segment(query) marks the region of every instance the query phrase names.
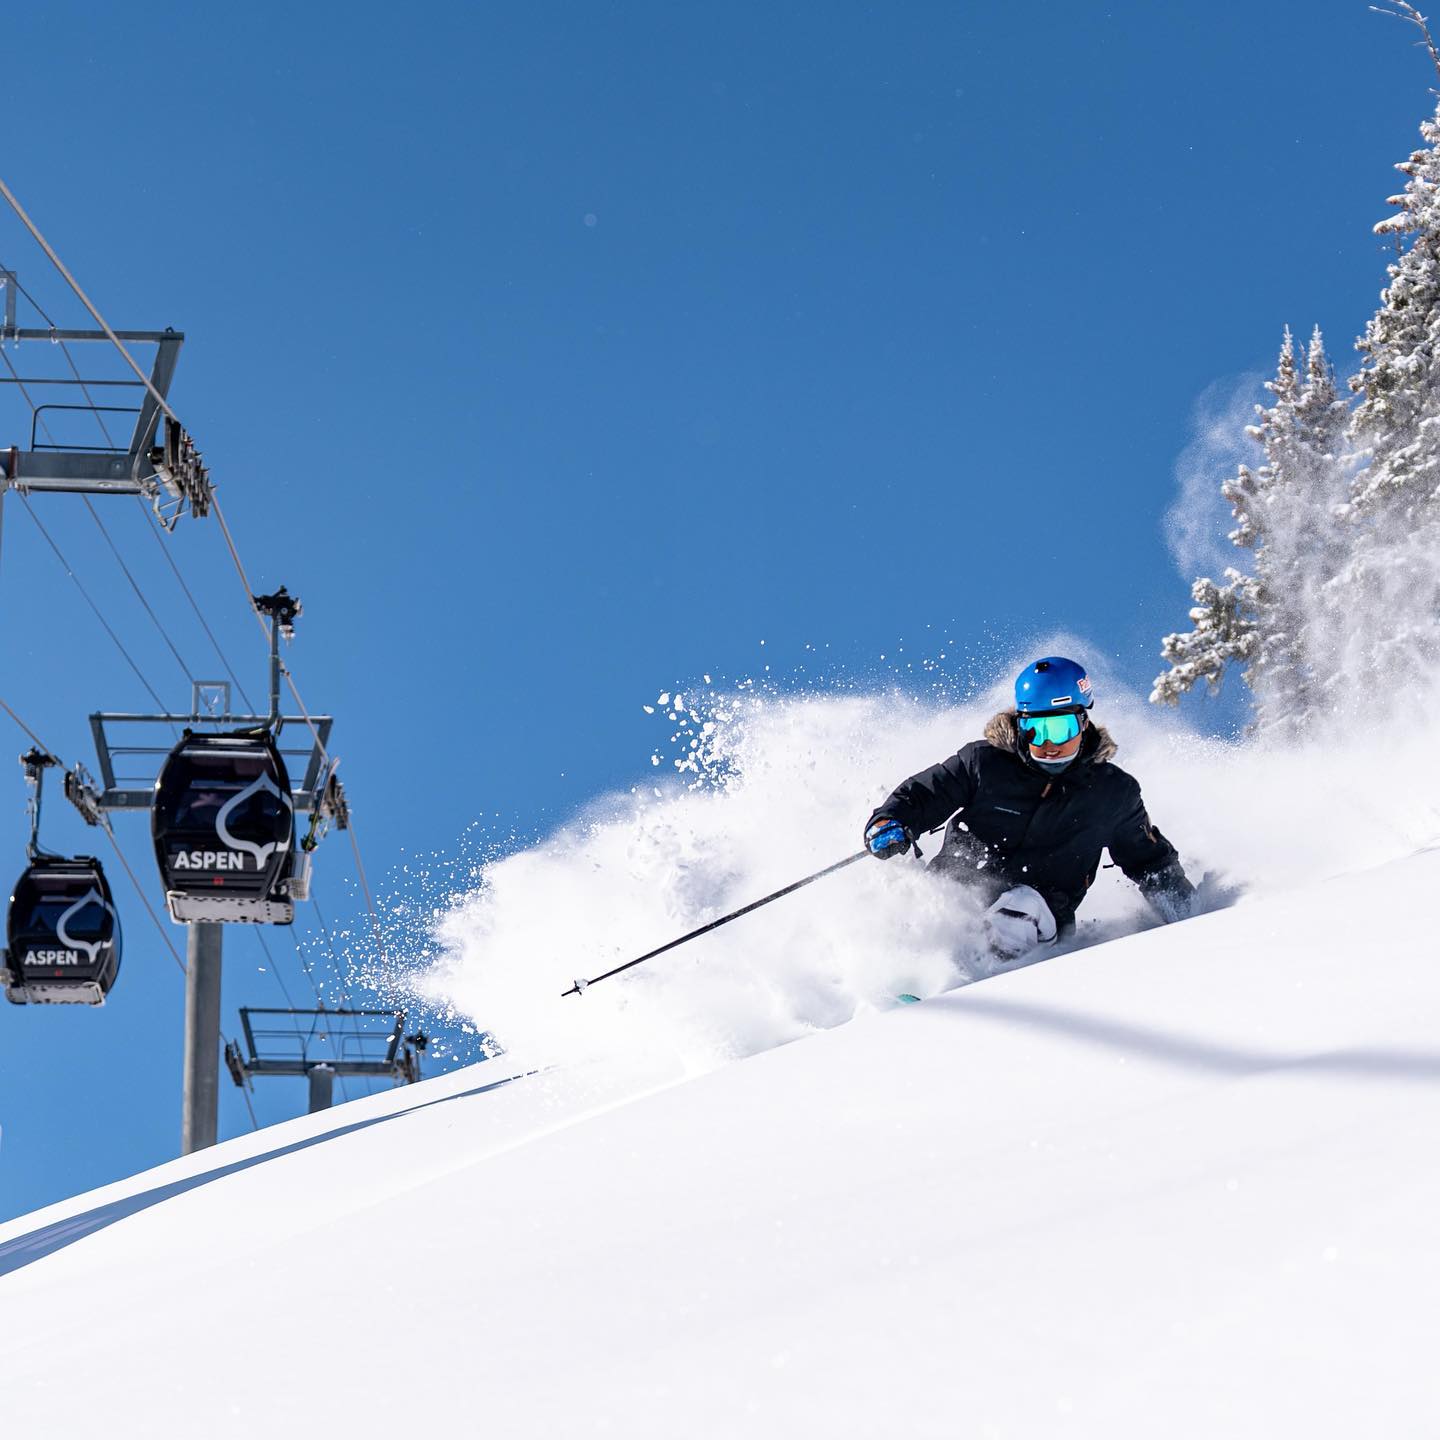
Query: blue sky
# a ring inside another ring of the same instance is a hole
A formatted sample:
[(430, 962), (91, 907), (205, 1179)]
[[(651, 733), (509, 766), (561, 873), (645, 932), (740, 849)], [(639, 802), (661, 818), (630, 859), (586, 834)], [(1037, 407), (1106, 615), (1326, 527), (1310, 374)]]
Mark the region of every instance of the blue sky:
[[(1386, 252), (1369, 231), (1434, 99), (1409, 33), (1352, 0), (1162, 7), (1136, 2), (1105, 6), (757, 4), (47, 6), (9, 17), (6, 51), (24, 62), (26, 98), (10, 107), (3, 174), (113, 324), (187, 332), (173, 400), (211, 465), (257, 590), (285, 583), (306, 603), (292, 659), (309, 707), (337, 714), (336, 741), (375, 889), (413, 899), (416, 867), (444, 881), (465, 841), (550, 827), (591, 797), (644, 775), (659, 735), (640, 704), (707, 672), (722, 685), (768, 666), (777, 684), (816, 683), (816, 668), (858, 684), (924, 683), (906, 667), (945, 648), (982, 656), (1058, 627), (1090, 636), (1119, 677), (1148, 688), (1162, 634), (1183, 624), (1188, 597), (1162, 533), (1198, 404), (1271, 369), (1283, 325), (1324, 327), (1341, 374), (1382, 284)], [(168, 1157), (176, 1146), (182, 983), (119, 875), (129, 943), (120, 985), (105, 1010), (0, 1013), (0, 1217)], [(0, 557), (0, 691), (64, 757), (91, 759), (85, 715), (149, 702), (12, 497)], [(34, 502), (143, 668), (181, 708), (189, 689), (76, 499)], [(263, 687), (263, 653), (213, 524), (185, 523), (172, 550), (248, 687)], [(105, 501), (104, 514), (196, 671), (217, 667), (131, 502)], [(322, 849), (317, 893), (340, 944), (365, 925), (343, 836)], [(13, 218), (0, 217), (0, 257), (60, 319), (84, 320)], [(225, 1009), (281, 1001), (252, 935), (230, 942)], [(22, 865), (24, 793), (18, 766), (0, 784), (13, 869)], [(263, 1121), (303, 1108), (299, 1082), (267, 1082), (255, 1097)], [(55, 795), (48, 838), (59, 848), (96, 844)], [(129, 853), (149, 876), (143, 822), (120, 818)], [(282, 932), (270, 937), (292, 992), (306, 984)], [(221, 1133), (250, 1123), (226, 1081)], [(299, 930), (324, 978), (324, 945), (309, 918)], [(21, 441), (29, 420), (11, 405), (0, 416)]]

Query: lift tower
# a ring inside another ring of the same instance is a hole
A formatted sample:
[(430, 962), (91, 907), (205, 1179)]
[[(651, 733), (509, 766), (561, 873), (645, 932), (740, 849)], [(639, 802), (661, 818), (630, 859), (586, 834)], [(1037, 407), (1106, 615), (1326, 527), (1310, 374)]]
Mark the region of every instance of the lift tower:
[[(102, 782), (98, 788), (78, 764), (66, 777), (65, 793), (89, 824), (100, 825), (109, 810), (149, 813), (171, 917), (187, 927), (187, 987), (182, 1150), (187, 1153), (214, 1143), (217, 1133), (223, 924), (237, 922), (290, 923), (294, 901), (308, 899), (310, 856), (326, 823), (345, 829), (349, 814), (327, 750), (332, 718), (281, 714), (279, 639), (290, 639), (301, 605), (283, 589), (254, 601), (271, 625), (270, 707), (267, 716), (233, 714), (228, 682), (196, 682), (189, 715), (96, 713), (91, 718)], [(0, 386), (13, 386), (30, 408), (29, 443), (0, 439), (0, 521), (7, 491), (139, 496), (148, 501), (161, 526), (172, 531), (181, 515), (207, 516), (213, 493), (207, 466), (167, 402), (184, 336), (176, 330), (121, 330), (21, 326), (18, 275), (0, 266), (0, 353), (6, 360)], [(190, 768), (195, 785), (170, 787), (176, 827), (210, 823), (215, 843), (195, 849), (167, 847), (156, 829), (167, 794), (165, 778), (175, 765)], [(78, 364), (68, 347), (112, 346), (128, 364), (118, 376)], [(186, 743), (116, 743), (110, 727), (184, 729)], [(268, 810), (284, 820), (284, 834), (267, 841), (239, 832)], [(92, 422), (105, 443), (85, 443), (71, 438), (79, 416)], [(159, 756), (161, 773), (138, 776), (116, 768)], [(292, 789), (285, 756), (305, 757), (303, 779)], [(131, 347), (154, 346), (148, 376), (131, 355)], [(301, 813), (310, 815), (309, 831), (295, 848), (292, 824)], [(39, 988), (6, 984), (8, 997), (42, 998)], [(234, 785), (235, 776), (260, 767), (253, 784)], [(7, 191), (6, 196), (46, 250), (45, 243)], [(288, 737), (309, 736), (302, 749), (285, 748)], [(70, 280), (96, 322), (106, 324)], [(45, 876), (52, 888), (76, 877)], [(97, 1004), (113, 976), (113, 966), (95, 997)], [(92, 861), (98, 887), (104, 888), (98, 862)], [(220, 797), (206, 820), (207, 797)], [(208, 874), (206, 857), (223, 867)]]
[[(292, 923), (295, 902), (309, 899), (310, 856), (329, 823), (346, 829), (349, 813), (328, 747), (333, 717), (282, 714), (280, 639), (291, 635), (301, 604), (283, 588), (253, 602), (271, 626), (270, 710), (264, 715), (233, 713), (228, 682), (196, 682), (188, 715), (98, 713), (90, 716), (101, 777), (98, 787), (79, 768), (68, 777), (67, 794), (91, 824), (107, 812), (142, 812), (150, 815), (152, 836), (171, 919), (187, 926), (186, 1026), (182, 1115), (182, 1154), (207, 1147), (217, 1140), (221, 1045), (220, 1022), (224, 925), (234, 923)], [(308, 832), (297, 837), (295, 819), (309, 816)], [(299, 762), (300, 783), (290, 783), (291, 762)]]

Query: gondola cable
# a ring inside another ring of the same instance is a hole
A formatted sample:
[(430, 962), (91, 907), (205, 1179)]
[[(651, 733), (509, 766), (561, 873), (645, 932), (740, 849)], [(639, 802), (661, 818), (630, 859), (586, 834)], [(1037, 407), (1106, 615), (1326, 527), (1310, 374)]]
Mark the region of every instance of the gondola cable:
[(93, 599), (38, 516), (28, 496), (21, 490), (20, 497), (28, 512), (68, 576), (74, 583), (102, 626), (155, 703), (159, 712), (163, 713), (165, 709), (164, 703), (130, 654)]
[(0, 178), (0, 192), (80, 300), (100, 328), (119, 351), (136, 375), (167, 415), (178, 424), (178, 418), (166, 400), (135, 360), (89, 299), (51, 246), (32, 221), (4, 180)]
[[(163, 412), (177, 425), (182, 424), (173, 408), (140, 366), (86, 294), (1, 177), (0, 193), (53, 264)], [(366, 900), (375, 941), (382, 965), (389, 968), (381, 925), (360, 852), (358, 837), (352, 820), (348, 827), (358, 875)], [(232, 534), (217, 500), (212, 495), (211, 504), (252, 608), (255, 598)], [(282, 661), (281, 669), (310, 729), (320, 753), (328, 764), (330, 759), (312, 719), (305, 708), (292, 674)], [(270, 637), (257, 610), (256, 616), (267, 644)]]
[[(295, 949), (295, 959), (300, 960), (300, 966), (315, 993), (315, 1001), (321, 1012), (310, 1019), (310, 1040), (314, 1040), (315, 1034), (325, 1013), (325, 1003), (320, 994), (320, 987), (315, 982), (315, 970), (314, 961), (305, 959), (305, 949), (293, 929), (289, 934), (289, 942)], [(337, 1043), (336, 1034), (328, 1028), (320, 1033), (334, 1048), (337, 1060), (344, 1060), (344, 1042), (348, 1033), (346, 1018), (341, 1017)], [(337, 1074), (336, 1083), (340, 1089), (340, 1100), (349, 1100), (350, 1096), (346, 1089), (346, 1077)], [(347, 997), (342, 991), (339, 999), (341, 1010), (346, 1005)], [(360, 1022), (356, 1020), (356, 1034), (360, 1033)], [(312, 905), (316, 897), (310, 896)]]
[[(314, 975), (313, 966), (306, 961), (302, 948), (292, 929), (290, 935), (301, 971), (309, 983), (315, 998), (318, 1012), (324, 1012), (327, 1008)], [(262, 931), (257, 927), (255, 932), (286, 997), (290, 1009), (297, 1009), (284, 983)], [(313, 1017), (308, 1039), (314, 1039), (319, 1020), (319, 1014)], [(294, 1032), (304, 1045), (307, 1040), (297, 1025)]]
[(297, 1008), (291, 995), (275, 963), (274, 958), (264, 937), (263, 931), (259, 926), (253, 927), (253, 932), (265, 955), (269, 972), (273, 975), (281, 990), (287, 1005), (292, 1010)]
[(336, 989), (340, 996), (342, 1004), (348, 1003), (348, 987), (343, 983), (335, 950), (328, 926), (320, 909), (318, 900), (312, 897), (312, 906), (325, 943), (325, 952)]
[(127, 565), (110, 532), (88, 496), (83, 496), (83, 503), (100, 531), (135, 594), (175, 659), (186, 679), (192, 686), (196, 683), (194, 673), (182, 656)]
[[(330, 1014), (315, 978), (313, 964), (306, 960), (300, 943), (292, 928), (290, 934), (297, 960), (314, 993), (317, 1009), (312, 1018), (308, 1035), (303, 1035), (297, 1025), (295, 1033), (304, 1048), (314, 1040), (318, 1031), (323, 1039), (335, 1046), (330, 1026), (320, 1032), (320, 1022)], [(342, 1019), (340, 1045), (332, 1050), (336, 1059), (343, 1058), (344, 1023)], [(348, 1100), (348, 1094), (344, 1084), (344, 1077), (337, 1075), (336, 1080), (341, 1092), (342, 1100)], [(269, 951), (266, 945), (267, 956)]]
[[(368, 909), (375, 944), (383, 968), (388, 969), (388, 958), (378, 913), (368, 882), (353, 817), (351, 816), (346, 827), (350, 839), (358, 876)], [(218, 500), (212, 500), (211, 508), (217, 519), (239, 577), (268, 647), (270, 636), (263, 618), (254, 606), (255, 596), (232, 534)], [(279, 665), (290, 691), (310, 731), (323, 762), (331, 764), (331, 757), (305, 704), (289, 667), (282, 659)]]
[[(134, 499), (146, 518), (147, 526), (160, 548), (190, 606), (232, 682), (248, 707), (253, 710), (253, 704), (209, 625), (179, 567), (160, 535), (158, 525), (151, 510), (138, 494)], [(81, 392), (107, 444), (112, 448), (118, 449), (100, 408), (96, 403), (66, 341), (57, 337), (54, 342), (58, 345)], [(53, 332), (56, 328), (54, 320), (39, 302), (18, 280), (13, 271), (7, 271), (10, 283), (26, 299)], [(170, 638), (156, 619), (156, 624), (193, 684), (193, 679)], [(37, 410), (12, 366), (11, 372), (34, 415)], [(153, 621), (155, 615), (133, 578), (126, 573)], [(107, 531), (106, 538), (124, 569), (124, 563)], [(3, 509), (0, 509), (0, 525), (3, 525)], [(40, 421), (48, 433), (49, 427), (44, 421)], [(0, 264), (0, 269), (8, 268)]]
[[(105, 540), (126, 578), (130, 584), (141, 604), (179, 664), (188, 681), (193, 685), (194, 677), (165, 628), (148, 601), (135, 578), (123, 558), (110, 532), (88, 497), (83, 497), (85, 506)], [(4, 363), (19, 391), (32, 413), (32, 417), (44, 431), (49, 438), (52, 445), (56, 443), (55, 437), (48, 424), (40, 415), (39, 410), (9, 356), (0, 347), (0, 358)], [(81, 590), (99, 618), (118, 645), (118, 639), (100, 614), (98, 609), (85, 591), (82, 585)], [(79, 586), (79, 580), (69, 568), (54, 542), (45, 531), (42, 524), (41, 529), (66, 568)], [(21, 489), (21, 497), (31, 511), (32, 517), (36, 516), (34, 510), (29, 501), (28, 495)], [(141, 676), (142, 681), (155, 699), (158, 706), (163, 709), (163, 703)], [(95, 411), (97, 420), (101, 423), (102, 431), (104, 431), (103, 419)], [(132, 668), (138, 669), (131, 660)], [(124, 646), (120, 646), (124, 654)], [(130, 658), (127, 653), (126, 658)]]
[[(49, 258), (102, 330), (111, 342), (121, 354), (131, 369), (167, 416), (178, 425), (179, 421), (174, 411), (165, 398), (157, 389), (153, 383), (138, 366), (129, 352), (106, 322), (70, 273), (54, 250), (35, 225), (4, 181), (0, 178), (0, 191), (32, 236), (45, 252)], [(128, 653), (91, 599), (88, 593), (66, 561), (58, 546), (50, 536), (36, 514), (27, 497), (22, 493), (22, 497), (33, 519), (61, 563), (63, 567), (75, 583), (104, 627), (123, 654), (147, 690), (155, 700), (158, 708), (163, 711), (164, 707), (158, 696)], [(119, 847), (112, 832), (111, 832), (107, 821), (105, 827), (113, 846), (136, 887), (141, 895), (147, 910), (172, 952), (183, 971), (185, 967), (183, 961), (179, 960), (178, 953), (173, 946), (150, 905), (148, 900), (140, 889), (134, 874)], [(247, 1109), (250, 1114), (252, 1128), (258, 1129), (258, 1124), (253, 1107), (247, 1094), (245, 1098)], [(11, 707), (5, 704), (5, 709), (28, 734), (33, 734)], [(56, 758), (37, 738), (36, 743), (50, 755), (52, 759)], [(26, 394), (26, 401), (31, 407), (33, 414), (36, 409)], [(19, 377), (10, 366), (12, 372), (18, 384)], [(311, 726), (313, 733), (314, 727), (307, 714), (307, 721)], [(102, 432), (104, 429), (103, 420), (101, 420)], [(71, 361), (72, 371), (74, 368), (73, 359)], [(88, 391), (86, 391), (87, 400), (89, 400)], [(93, 400), (89, 402), (93, 409)], [(184, 587), (188, 595), (188, 587)], [(216, 644), (217, 652), (220, 647)], [(82, 390), (85, 388), (82, 381)], [(222, 1040), (225, 1038), (222, 1031)], [(225, 662), (228, 670), (228, 662)], [(96, 410), (97, 420), (99, 417)], [(225, 659), (221, 654), (222, 661)], [(68, 358), (68, 348), (66, 354)], [(0, 350), (1, 355), (4, 350)], [(183, 578), (181, 582), (183, 588)], [(211, 638), (213, 644), (213, 634)], [(0, 700), (0, 704), (5, 703)], [(108, 440), (108, 431), (106, 432)], [(179, 578), (177, 569), (177, 578)], [(193, 605), (193, 597), (191, 597)]]
[(64, 356), (76, 383), (110, 448), (119, 450), (105, 422), (102, 411), (91, 394), (87, 383), (81, 373), (68, 343), (58, 335), (55, 321), (38, 301), (19, 281), (14, 271), (0, 264), (8, 276), (8, 283), (13, 284), (16, 290), (36, 311), (52, 333), (52, 343), (58, 346)]
[[(23, 488), (19, 493), (29, 512), (69, 576), (76, 584), (98, 619), (154, 699), (159, 708), (163, 709), (163, 705), (154, 689), (149, 684), (91, 597), (38, 517)], [(38, 409), (8, 355), (0, 346), (0, 356), (30, 410), (53, 444), (54, 436), (46, 422), (40, 418)], [(91, 506), (91, 513), (104, 532), (104, 527)], [(86, 504), (91, 505), (87, 497)]]
[[(123, 655), (154, 700), (159, 708), (163, 710), (163, 702), (140, 670), (102, 614), (66, 559), (63, 553), (37, 515), (23, 491), (21, 496), (42, 534), (60, 562)], [(161, 634), (187, 679), (194, 685), (193, 674), (158, 618), (120, 552), (111, 534), (87, 497), (85, 501), (86, 507), (105, 539), (111, 551), (141, 603)], [(108, 819), (102, 816), (101, 825), (130, 881), (172, 957), (183, 974), (186, 970), (186, 965), (157, 916), (117, 840)], [(38, 414), (38, 409), (8, 356), (0, 349), (0, 354), (32, 413), (53, 443), (55, 438), (48, 425)], [(57, 757), (34, 734), (9, 705), (0, 700), (8, 713), (46, 755), (50, 759), (60, 764)], [(93, 406), (93, 402), (82, 380), (67, 347), (63, 347), (72, 369), (80, 383), (87, 400)], [(166, 551), (176, 575), (198, 615), (199, 610), (182, 577)], [(98, 410), (92, 411), (108, 443), (112, 440)], [(205, 628), (228, 671), (230, 667), (207, 624)], [(283, 980), (276, 971), (276, 977), (288, 999)], [(251, 1111), (252, 1125), (256, 1120), (247, 1095), (246, 1102)], [(44, 317), (45, 313), (37, 303), (35, 307)], [(243, 689), (236, 678), (236, 687)], [(33, 297), (29, 297), (27, 291), (27, 297), (34, 304)], [(232, 680), (236, 677), (231, 670)], [(249, 697), (244, 697), (249, 705)], [(203, 616), (199, 617), (204, 625)]]
[(0, 697), (0, 705), (17, 725), (38, 748), (44, 754), (57, 764), (62, 764), (54, 754), (4, 699)]
[(115, 836), (108, 817), (102, 814), (99, 824), (109, 840), (120, 862), (168, 950), (183, 975), (188, 972), (186, 963), (166, 931)]
[[(297, 1026), (296, 1033), (304, 1046), (315, 1039), (318, 1031), (327, 1041), (334, 1043), (334, 1037), (328, 1027), (323, 1033), (319, 1031), (320, 1022), (329, 1012), (315, 978), (313, 962), (307, 960), (303, 945), (291, 929), (290, 936), (297, 961), (310, 984), (317, 1003), (317, 1012), (313, 1014), (308, 1035), (302, 1035)], [(339, 1035), (339, 1049), (336, 1053), (336, 1059), (343, 1058), (343, 1042), (347, 1033), (346, 1022), (342, 1017)], [(348, 1100), (348, 1092), (342, 1075), (337, 1075), (336, 1080), (343, 1100)], [(346, 998), (342, 993), (341, 1006), (346, 1005)], [(355, 1033), (359, 1034), (357, 1020)]]
[(165, 558), (213, 648), (248, 709), (254, 714), (254, 705), (215, 636), (174, 558), (161, 535), (156, 521), (143, 500), (136, 496), (137, 502), (145, 512), (150, 531)]
[[(253, 711), (253, 704), (213, 632), (171, 552), (164, 542), (153, 513), (142, 497), (137, 495), (133, 498), (146, 518), (147, 527), (157, 543), (185, 597), (232, 682), (247, 706)], [(96, 403), (81, 373), (68, 343), (62, 339), (56, 339), (57, 343), (81, 392), (90, 408), (105, 441), (112, 448), (118, 449), (100, 408)], [(10, 281), (37, 312), (53, 332), (56, 328), (55, 322), (35, 298), (14, 276), (14, 271), (9, 271)], [(26, 394), (33, 413), (36, 407)], [(20, 384), (18, 374), (15, 381)], [(176, 649), (172, 644), (172, 653)], [(0, 264), (0, 269), (7, 268)], [(21, 388), (23, 394), (24, 388), (22, 383)], [(176, 658), (180, 658), (177, 651)]]
[[(287, 1006), (293, 1013), (299, 1010), (284, 982), (262, 929), (256, 926), (254, 931), (269, 964), (269, 968), (284, 994)], [(297, 956), (300, 960), (302, 972), (310, 983), (318, 1008), (323, 1011), (325, 1007), (318, 987), (311, 972), (305, 965), (297, 944)], [(298, 1025), (293, 1025), (293, 1033), (303, 1048), (308, 1044), (307, 1036), (301, 1031)], [(309, 1039), (313, 1039), (318, 1017), (312, 1021)], [(293, 929), (291, 935), (294, 940)]]
[(322, 1009), (326, 1008), (320, 987), (315, 977), (313, 962), (308, 959), (294, 932), (293, 926), (289, 933), (295, 953), (297, 963), (315, 997), (318, 1006)]

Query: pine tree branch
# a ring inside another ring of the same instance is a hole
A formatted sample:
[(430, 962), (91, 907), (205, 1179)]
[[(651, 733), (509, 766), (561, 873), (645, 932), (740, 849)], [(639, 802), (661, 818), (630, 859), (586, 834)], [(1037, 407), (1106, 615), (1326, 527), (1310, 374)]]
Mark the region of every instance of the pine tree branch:
[(1390, 0), (1395, 9), (1389, 9), (1372, 4), (1368, 7), (1372, 12), (1401, 20), (1418, 28), (1423, 36), (1423, 43), (1427, 48), (1436, 71), (1440, 76), (1440, 53), (1428, 27), (1428, 20), (1407, 0)]

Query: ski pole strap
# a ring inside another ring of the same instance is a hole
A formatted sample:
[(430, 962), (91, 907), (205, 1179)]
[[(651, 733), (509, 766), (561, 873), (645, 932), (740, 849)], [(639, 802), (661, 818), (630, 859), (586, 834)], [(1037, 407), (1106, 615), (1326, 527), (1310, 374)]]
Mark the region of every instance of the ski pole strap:
[(861, 851), (696, 929), (625, 963), (590, 979), (577, 979), (568, 990), (562, 992), (562, 997), (582, 993), (585, 988), (629, 969), (735, 920), (867, 857), (869, 849)]

